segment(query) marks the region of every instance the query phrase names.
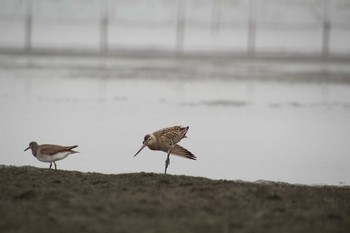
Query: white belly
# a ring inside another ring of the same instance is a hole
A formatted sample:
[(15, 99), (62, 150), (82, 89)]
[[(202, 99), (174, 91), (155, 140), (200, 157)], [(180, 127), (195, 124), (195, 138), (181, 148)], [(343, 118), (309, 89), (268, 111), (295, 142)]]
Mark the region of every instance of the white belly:
[(70, 154), (72, 153), (70, 152), (60, 152), (58, 153), (57, 153), (53, 155), (49, 155), (41, 154), (37, 156), (37, 158), (39, 161), (46, 162), (52, 162), (64, 159), (65, 158)]

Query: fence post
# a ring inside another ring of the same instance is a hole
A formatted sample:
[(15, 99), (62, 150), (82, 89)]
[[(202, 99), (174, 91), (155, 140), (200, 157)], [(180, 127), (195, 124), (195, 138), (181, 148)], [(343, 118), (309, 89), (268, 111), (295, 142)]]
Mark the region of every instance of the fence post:
[(32, 49), (32, 25), (33, 21), (32, 8), (32, 0), (27, 0), (26, 3), (26, 10), (25, 25), (25, 29), (24, 27), (25, 33), (24, 50), (29, 53)]
[(247, 51), (248, 55), (255, 55), (256, 49), (256, 0), (250, 0), (249, 3), (249, 10), (248, 29), (247, 47)]
[(211, 33), (216, 33), (220, 31), (221, 17), (221, 0), (212, 0), (212, 12), (211, 29)]
[(322, 55), (326, 57), (329, 56), (329, 46), (331, 29), (330, 16), (330, 8), (329, 1), (327, 0), (323, 0), (323, 24), (322, 43)]
[(184, 46), (185, 28), (185, 9), (186, 11), (185, 4), (186, 4), (185, 0), (178, 0), (177, 10), (177, 14), (176, 33), (176, 53), (183, 53)]
[(106, 53), (108, 50), (108, 9), (108, 0), (100, 0), (100, 50), (102, 53)]

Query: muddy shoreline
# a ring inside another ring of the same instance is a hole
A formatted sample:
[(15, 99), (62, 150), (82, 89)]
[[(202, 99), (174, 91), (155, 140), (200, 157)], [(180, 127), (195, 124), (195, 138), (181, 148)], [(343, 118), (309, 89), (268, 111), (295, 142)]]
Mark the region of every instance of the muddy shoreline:
[(345, 232), (350, 228), (350, 187), (324, 186), (310, 186), (294, 185), (283, 183), (255, 183), (238, 181), (212, 180), (198, 177), (178, 176), (149, 173), (139, 173), (108, 175), (95, 173), (42, 169), (31, 167), (0, 166), (0, 217), (0, 232), (159, 232)]

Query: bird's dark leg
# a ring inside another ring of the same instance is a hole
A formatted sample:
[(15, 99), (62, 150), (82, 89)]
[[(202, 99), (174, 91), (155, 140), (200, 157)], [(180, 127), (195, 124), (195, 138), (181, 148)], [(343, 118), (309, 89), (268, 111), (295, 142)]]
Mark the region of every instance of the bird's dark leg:
[(52, 166), (52, 162), (51, 161), (49, 168), (50, 170)]
[(170, 158), (169, 158), (171, 151), (172, 148), (168, 150), (167, 158), (165, 162), (165, 173), (163, 174), (166, 174), (168, 166), (169, 166), (170, 162)]
[(167, 170), (168, 167), (170, 163), (170, 158), (169, 160), (170, 153), (168, 153), (167, 158), (165, 162), (165, 173), (163, 174), (166, 174)]
[(57, 166), (55, 162), (53, 162), (55, 166), (55, 170), (57, 170)]

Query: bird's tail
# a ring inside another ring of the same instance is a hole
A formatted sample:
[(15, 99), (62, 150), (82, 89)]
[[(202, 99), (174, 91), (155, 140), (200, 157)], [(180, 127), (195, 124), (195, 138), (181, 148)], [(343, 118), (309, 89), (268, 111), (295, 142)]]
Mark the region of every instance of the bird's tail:
[(196, 156), (194, 156), (191, 152), (184, 148), (179, 145), (175, 145), (171, 150), (171, 154), (172, 154), (183, 157), (194, 160), (196, 160)]
[(73, 145), (75, 146), (70, 146), (68, 147), (71, 152), (74, 153), (81, 153), (78, 151), (72, 150), (77, 147), (79, 146), (77, 145)]

